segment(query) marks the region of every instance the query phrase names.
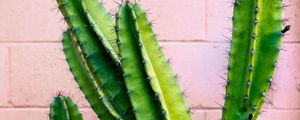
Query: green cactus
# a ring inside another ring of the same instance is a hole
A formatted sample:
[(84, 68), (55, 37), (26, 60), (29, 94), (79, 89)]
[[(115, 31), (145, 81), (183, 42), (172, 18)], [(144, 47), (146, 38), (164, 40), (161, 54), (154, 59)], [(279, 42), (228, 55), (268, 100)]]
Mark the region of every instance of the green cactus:
[[(106, 97), (101, 89), (95, 81), (95, 77), (91, 69), (88, 65), (85, 59), (81, 49), (78, 44), (78, 40), (77, 42), (75, 38), (69, 31), (65, 31), (67, 32), (64, 32), (62, 41), (65, 54), (67, 60), (70, 67), (70, 70), (73, 74), (76, 81), (83, 93), (84, 93), (87, 100), (98, 116), (104, 119), (114, 119), (118, 117), (119, 117), (116, 111), (109, 102), (108, 97)], [(109, 111), (111, 112), (106, 112)]]
[(229, 54), (228, 78), (226, 81), (226, 88), (225, 101), (223, 111), (222, 120), (256, 120), (260, 112), (266, 96), (265, 96), (272, 82), (272, 78), (277, 62), (280, 49), (281, 39), (283, 35), (282, 31), (282, 0), (235, 0), (234, 4), (233, 21), (233, 29), (231, 45), (231, 50)]
[(149, 78), (151, 86), (154, 91), (159, 97), (160, 101), (165, 101), (161, 102), (162, 106), (165, 110), (166, 114), (168, 114), (171, 119), (177, 119), (181, 120), (186, 119), (191, 119), (190, 112), (189, 108), (185, 102), (184, 97), (177, 80), (177, 75), (173, 73), (168, 59), (164, 55), (153, 31), (151, 26), (151, 22), (147, 19), (146, 14), (141, 8), (138, 4), (133, 4), (132, 8), (136, 17), (136, 28), (138, 29), (140, 38), (139, 39), (140, 48), (142, 52), (142, 57), (145, 62), (144, 67), (145, 65), (145, 70)]
[(101, 3), (98, 3), (98, 0), (57, 0), (60, 9), (69, 27), (67, 31), (64, 32), (62, 41), (65, 55), (75, 80), (93, 109), (101, 120), (160, 120), (164, 119), (169, 120), (191, 120), (191, 115), (190, 110), (185, 102), (184, 97), (177, 80), (176, 76), (173, 72), (159, 45), (151, 27), (151, 24), (147, 18), (145, 11), (140, 8), (138, 4), (127, 1), (121, 3), (115, 22)]
[[(88, 65), (86, 65), (90, 70), (90, 74), (94, 79), (94, 83), (97, 88), (104, 93), (103, 97), (107, 99), (114, 108), (119, 114), (115, 117), (119, 118), (119, 116), (123, 116), (122, 118), (126, 118), (130, 119), (134, 117), (131, 113), (132, 113), (132, 109), (127, 92), (126, 87), (123, 81), (122, 71), (120, 71), (119, 64), (113, 60), (110, 50), (105, 48), (103, 43), (98, 39), (105, 40), (99, 36), (88, 26), (92, 26), (91, 25), (86, 17), (85, 12), (83, 8), (80, 0), (58, 0), (59, 7), (61, 11), (65, 17), (67, 23), (68, 23), (70, 31), (74, 36), (74, 38), (78, 40), (77, 44), (81, 50), (81, 53), (85, 63)], [(75, 73), (73, 72), (75, 79), (77, 79)], [(99, 118), (104, 117), (99, 114), (98, 113)], [(70, 59), (69, 62), (73, 60), (74, 59)], [(111, 111), (113, 109), (107, 108)], [(76, 69), (82, 69), (80, 68), (73, 68)], [(99, 97), (95, 96), (96, 97), (99, 99)], [(86, 82), (88, 81), (82, 80)]]
[(51, 105), (49, 117), (50, 120), (83, 120), (82, 116), (78, 109), (77, 105), (72, 101), (70, 97), (63, 96), (59, 95), (60, 96), (55, 97)]

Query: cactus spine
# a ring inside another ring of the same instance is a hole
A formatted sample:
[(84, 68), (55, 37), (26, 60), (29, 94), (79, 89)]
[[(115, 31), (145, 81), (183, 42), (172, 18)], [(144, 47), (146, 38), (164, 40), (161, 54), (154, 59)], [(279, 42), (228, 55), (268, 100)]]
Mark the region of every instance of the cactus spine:
[(271, 84), (273, 75), (277, 62), (280, 49), (281, 39), (283, 35), (282, 31), (282, 0), (235, 0), (234, 4), (233, 29), (231, 47), (228, 70), (228, 77), (226, 85), (225, 104), (224, 102), (222, 120), (253, 120), (257, 119), (265, 99), (265, 96)]
[(71, 99), (72, 98), (64, 96), (58, 95), (60, 96), (55, 97), (51, 105), (49, 117), (50, 117), (50, 120), (83, 120), (83, 119), (80, 112), (79, 112), (78, 108)]
[(93, 109), (101, 120), (160, 120), (164, 119), (171, 120), (191, 120), (191, 116), (190, 111), (185, 101), (176, 77), (172, 70), (159, 45), (151, 27), (151, 24), (147, 18), (145, 11), (140, 8), (138, 4), (127, 1), (120, 4), (118, 13), (115, 22), (104, 8), (104, 6), (96, 0), (57, 0), (60, 9), (69, 27), (67, 31), (64, 32), (62, 41), (65, 55), (75, 80)]

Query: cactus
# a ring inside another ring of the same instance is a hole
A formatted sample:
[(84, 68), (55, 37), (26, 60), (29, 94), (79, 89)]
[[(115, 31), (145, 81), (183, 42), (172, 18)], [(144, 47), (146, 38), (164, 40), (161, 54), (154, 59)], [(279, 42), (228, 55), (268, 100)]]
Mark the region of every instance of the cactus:
[(260, 112), (266, 97), (266, 94), (271, 86), (273, 73), (276, 67), (280, 49), (281, 39), (284, 33), (282, 31), (282, 0), (235, 0), (234, 4), (233, 21), (233, 28), (231, 45), (231, 49), (229, 53), (228, 78), (226, 81), (226, 88), (225, 101), (223, 111), (222, 120), (256, 120)]
[(78, 109), (78, 108), (71, 99), (72, 98), (68, 97), (59, 95), (56, 97), (55, 97), (51, 105), (50, 112), (49, 116), (50, 120), (83, 120), (82, 116)]
[(147, 18), (144, 10), (140, 8), (138, 4), (127, 1), (121, 3), (115, 21), (105, 9), (103, 5), (96, 0), (57, 0), (59, 8), (69, 27), (64, 33), (62, 42), (65, 55), (71, 71), (77, 84), (84, 94), (87, 100), (97, 115), (100, 120), (159, 120), (163, 119), (170, 120), (191, 120), (191, 115), (190, 110), (185, 102), (183, 94), (178, 83), (176, 75), (172, 71), (168, 61), (165, 57), (159, 45), (151, 27), (151, 24)]
[[(122, 118), (130, 119), (133, 118), (132, 114), (122, 114), (125, 113), (132, 113), (132, 109), (127, 92), (126, 87), (123, 82), (122, 71), (119, 70), (119, 64), (112, 59), (114, 58), (111, 51), (105, 47), (103, 43), (105, 39), (95, 33), (91, 27), (96, 27), (96, 25), (90, 23), (86, 17), (87, 12), (83, 8), (81, 3), (85, 1), (81, 0), (57, 0), (60, 9), (65, 18), (65, 19), (69, 26), (70, 31), (74, 35), (74, 39), (78, 40), (77, 43), (80, 49), (80, 51), (84, 60), (83, 62), (85, 63), (90, 72), (88, 72), (90, 77), (93, 78), (95, 86), (99, 86), (96, 88), (104, 94), (101, 99), (106, 98), (102, 100), (108, 100), (111, 105), (106, 105), (110, 111), (115, 111), (120, 114), (114, 116), (117, 118), (123, 117)], [(77, 79), (75, 73), (73, 72), (75, 79)], [(108, 106), (113, 106), (114, 110)], [(98, 115), (100, 118), (104, 116)], [(74, 59), (69, 59), (70, 62)], [(80, 68), (73, 68), (76, 69), (82, 69)], [(96, 9), (101, 8), (99, 7), (95, 8)], [(95, 96), (99, 99), (99, 97)]]

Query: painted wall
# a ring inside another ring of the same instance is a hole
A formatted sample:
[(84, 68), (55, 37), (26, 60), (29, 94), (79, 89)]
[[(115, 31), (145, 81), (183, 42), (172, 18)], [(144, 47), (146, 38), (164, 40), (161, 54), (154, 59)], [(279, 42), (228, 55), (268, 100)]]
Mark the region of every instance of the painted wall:
[[(58, 10), (55, 0), (0, 0), (0, 114), (0, 120), (48, 120), (48, 107), (53, 98), (59, 91), (63, 91), (65, 95), (70, 95), (79, 105), (83, 113), (87, 120), (97, 120), (94, 114), (89, 107), (73, 79), (67, 64), (62, 50), (61, 39), (61, 35), (66, 27)], [(193, 111), (195, 120), (216, 120), (220, 118), (221, 113), (219, 104), (223, 104), (222, 94), (224, 94), (224, 88), (222, 84), (222, 79), (218, 76), (225, 76), (226, 71), (224, 67), (227, 63), (225, 52), (229, 45), (223, 35), (230, 36), (230, 31), (232, 7), (229, 0), (142, 0), (141, 4), (145, 8), (150, 8), (150, 13), (151, 19), (155, 20), (155, 30), (159, 35), (160, 40), (168, 57), (172, 58), (172, 64), (174, 69), (179, 75), (182, 89), (186, 91), (187, 100)], [(300, 120), (300, 23), (300, 0), (285, 0), (286, 4), (292, 5), (285, 9), (285, 18), (289, 19), (288, 24), (292, 25), (292, 29), (285, 38), (283, 46), (284, 50), (281, 55), (273, 89), (269, 94), (269, 104), (266, 104), (260, 120)], [(109, 9), (115, 8), (116, 4), (111, 0), (105, 0)]]

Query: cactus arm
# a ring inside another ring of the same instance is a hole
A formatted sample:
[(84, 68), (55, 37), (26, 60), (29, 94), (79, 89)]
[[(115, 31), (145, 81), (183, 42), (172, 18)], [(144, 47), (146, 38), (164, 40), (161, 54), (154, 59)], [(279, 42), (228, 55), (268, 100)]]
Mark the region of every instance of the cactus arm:
[(62, 41), (65, 55), (67, 60), (70, 67), (71, 72), (72, 72), (77, 83), (84, 94), (87, 100), (91, 106), (98, 116), (100, 118), (104, 120), (116, 119), (118, 116), (113, 108), (108, 101), (107, 98), (96, 83), (95, 84), (95, 79), (92, 74), (91, 69), (86, 63), (86, 62), (82, 54), (83, 54), (74, 37), (73, 38), (71, 34), (69, 31), (65, 31), (63, 35), (63, 39)]
[(135, 27), (134, 23), (134, 19), (132, 14), (132, 10), (130, 5), (126, 3), (121, 5), (119, 9), (116, 22), (117, 27), (118, 42), (120, 53), (121, 58), (122, 68), (124, 72), (125, 82), (128, 89), (128, 92), (135, 114), (137, 120), (157, 120), (161, 119), (160, 115), (160, 109), (157, 104), (154, 98), (155, 97), (153, 92), (148, 84), (146, 74), (143, 68), (143, 62), (141, 54), (139, 48), (138, 37), (139, 39), (137, 32), (139, 31)]
[(74, 103), (70, 97), (63, 96), (64, 102), (65, 105), (67, 106), (70, 120), (83, 120), (82, 116), (76, 104), (74, 104)]
[(140, 42), (142, 45), (141, 49), (143, 57), (145, 61), (145, 68), (148, 75), (151, 79), (150, 82), (153, 89), (158, 95), (165, 112), (168, 119), (175, 120), (191, 120), (191, 117), (189, 109), (185, 101), (176, 77), (171, 68), (168, 61), (165, 57), (158, 43), (149, 20), (148, 20), (145, 11), (140, 8), (138, 4), (133, 4), (133, 10), (136, 15), (136, 26), (138, 27), (140, 35)]
[(247, 114), (248, 96), (251, 82), (251, 68), (253, 56), (250, 51), (254, 49), (254, 40), (256, 35), (254, 33), (256, 25), (255, 22), (257, 13), (255, 12), (256, 8), (256, 4), (257, 0), (235, 0), (234, 7), (234, 15), (232, 19), (233, 21), (233, 28), (231, 46), (231, 50), (229, 54), (228, 78), (227, 80), (226, 87), (225, 101), (223, 111), (222, 119), (226, 120), (237, 119), (237, 118), (242, 119), (247, 119), (248, 115)]
[(63, 96), (59, 96), (55, 97), (51, 105), (50, 110), (50, 120), (83, 120), (82, 116), (78, 109), (78, 108), (71, 99), (71, 98)]
[(73, 113), (69, 113), (69, 106), (67, 106), (66, 102), (63, 96), (59, 96), (58, 98), (61, 105), (60, 108), (61, 106), (64, 111), (62, 112), (64, 112), (65, 120), (70, 120), (70, 114), (71, 114)]
[(103, 5), (104, 4), (99, 3), (98, 0), (82, 0), (81, 3), (83, 9), (84, 9), (86, 17), (87, 17), (92, 27), (95, 32), (99, 37), (102, 43), (107, 50), (108, 50), (112, 57), (114, 61), (120, 63), (118, 53), (119, 52), (118, 48), (116, 44), (116, 39), (117, 39), (115, 31), (113, 27), (114, 25), (115, 27), (114, 22), (111, 15), (108, 13)]
[(255, 120), (260, 112), (261, 107), (264, 102), (265, 96), (271, 84), (273, 75), (277, 62), (279, 54), (281, 42), (282, 34), (281, 32), (282, 28), (282, 0), (259, 0), (258, 7), (259, 5), (259, 11), (258, 20), (259, 22), (257, 32), (256, 50), (256, 54), (254, 60), (255, 63), (253, 75), (253, 80), (251, 88), (250, 97), (250, 108), (254, 108), (257, 107), (257, 111), (253, 110)]
[[(159, 100), (161, 104), (161, 108), (163, 109), (162, 114), (164, 114), (166, 119), (167, 120), (171, 120), (168, 108), (166, 102), (164, 98), (164, 95), (162, 91), (154, 69), (146, 49), (144, 44), (142, 39), (144, 39), (143, 37), (145, 30), (145, 26), (140, 25), (141, 22), (147, 23), (148, 26), (148, 21), (145, 21), (145, 19), (141, 19), (147, 16), (143, 13), (141, 14), (140, 8), (137, 9), (136, 7), (140, 7), (139, 6), (135, 4), (130, 4), (131, 7), (132, 5), (132, 14), (136, 21), (134, 21), (135, 25), (135, 26), (139, 31), (138, 35), (139, 37), (140, 49), (142, 56), (142, 57), (144, 64), (144, 68), (146, 72), (147, 76), (147, 80), (148, 80), (156, 96), (154, 97)], [(149, 40), (148, 38), (147, 40)]]
[(62, 2), (62, 0), (58, 0), (59, 5), (62, 12), (65, 17), (67, 22), (71, 29), (72, 35), (73, 33), (75, 37), (79, 42), (79, 47), (82, 48), (83, 54), (85, 59), (87, 59), (87, 63), (91, 68), (91, 69), (95, 75), (96, 82), (100, 87), (108, 98), (110, 103), (112, 104), (121, 117), (125, 119), (133, 118), (135, 116), (132, 112), (132, 107), (128, 96), (126, 92), (127, 90), (122, 77), (122, 71), (119, 70), (118, 63), (113, 62), (112, 58), (100, 41), (98, 40), (98, 36), (88, 26), (90, 25), (87, 19), (83, 16), (84, 12), (82, 8), (81, 9), (81, 4), (79, 0), (63, 0), (66, 3)]
[(66, 111), (62, 106), (62, 102), (61, 104), (60, 99), (59, 97), (55, 97), (52, 103), (51, 103), (49, 116), (50, 118), (50, 120), (66, 120)]

